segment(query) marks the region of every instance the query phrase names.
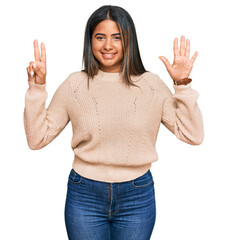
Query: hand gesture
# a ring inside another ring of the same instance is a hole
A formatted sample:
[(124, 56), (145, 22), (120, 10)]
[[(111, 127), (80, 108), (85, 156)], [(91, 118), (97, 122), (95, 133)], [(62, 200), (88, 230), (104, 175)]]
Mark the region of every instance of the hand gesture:
[(180, 50), (179, 52), (178, 45), (178, 38), (175, 38), (173, 47), (174, 53), (174, 61), (172, 65), (170, 63), (166, 57), (162, 56), (158, 57), (163, 61), (169, 74), (174, 81), (181, 81), (186, 78), (188, 78), (192, 69), (193, 65), (194, 62), (199, 52), (195, 52), (191, 59), (189, 59), (190, 51), (190, 41), (188, 38), (186, 41), (186, 49), (185, 46), (185, 37), (181, 35)]
[(45, 84), (46, 74), (46, 54), (45, 47), (44, 43), (41, 43), (41, 57), (40, 54), (39, 48), (37, 40), (34, 40), (34, 50), (35, 62), (33, 61), (30, 62), (29, 67), (25, 68), (27, 69), (28, 76), (28, 80), (37, 84)]

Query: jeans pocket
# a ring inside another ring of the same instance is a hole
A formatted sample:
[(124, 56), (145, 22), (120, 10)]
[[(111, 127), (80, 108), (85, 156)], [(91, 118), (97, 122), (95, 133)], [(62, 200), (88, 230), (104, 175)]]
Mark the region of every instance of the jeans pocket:
[(74, 169), (72, 168), (69, 175), (69, 182), (70, 182), (76, 185), (80, 184), (82, 181), (83, 177), (77, 173), (76, 173)]
[(142, 188), (152, 184), (154, 184), (153, 176), (152, 175), (149, 169), (147, 172), (148, 173), (146, 173), (143, 175), (131, 181), (131, 183), (132, 187), (137, 188)]

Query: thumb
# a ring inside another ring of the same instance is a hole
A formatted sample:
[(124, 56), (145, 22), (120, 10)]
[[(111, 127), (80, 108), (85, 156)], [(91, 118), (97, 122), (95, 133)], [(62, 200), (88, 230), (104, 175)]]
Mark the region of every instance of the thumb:
[(167, 69), (168, 70), (171, 66), (171, 65), (167, 58), (163, 56), (159, 56), (159, 58), (165, 65)]

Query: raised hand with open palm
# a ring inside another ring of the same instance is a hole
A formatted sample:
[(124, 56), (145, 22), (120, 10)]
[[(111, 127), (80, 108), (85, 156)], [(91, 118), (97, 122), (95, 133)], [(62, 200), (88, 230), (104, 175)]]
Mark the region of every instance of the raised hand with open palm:
[(174, 81), (180, 82), (186, 78), (188, 78), (193, 67), (193, 64), (196, 59), (198, 52), (195, 52), (191, 59), (189, 59), (190, 51), (190, 41), (188, 38), (186, 41), (186, 48), (185, 45), (185, 37), (181, 35), (180, 50), (179, 52), (178, 45), (178, 38), (174, 39), (173, 49), (174, 53), (174, 60), (172, 66), (166, 57), (162, 56), (158, 57), (163, 61), (169, 74), (173, 80)]
[(34, 40), (34, 52), (35, 62), (33, 61), (30, 62), (29, 67), (25, 68), (27, 69), (28, 76), (28, 80), (37, 84), (41, 84), (41, 85), (46, 83), (46, 72), (47, 74), (46, 67), (46, 52), (44, 43), (41, 43), (41, 57), (40, 54), (39, 48), (37, 40)]

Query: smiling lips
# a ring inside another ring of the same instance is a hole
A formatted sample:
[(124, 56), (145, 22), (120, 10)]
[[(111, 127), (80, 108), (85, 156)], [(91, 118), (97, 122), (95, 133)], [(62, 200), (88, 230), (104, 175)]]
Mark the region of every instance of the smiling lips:
[(103, 58), (108, 59), (113, 59), (115, 57), (116, 53), (102, 53)]

